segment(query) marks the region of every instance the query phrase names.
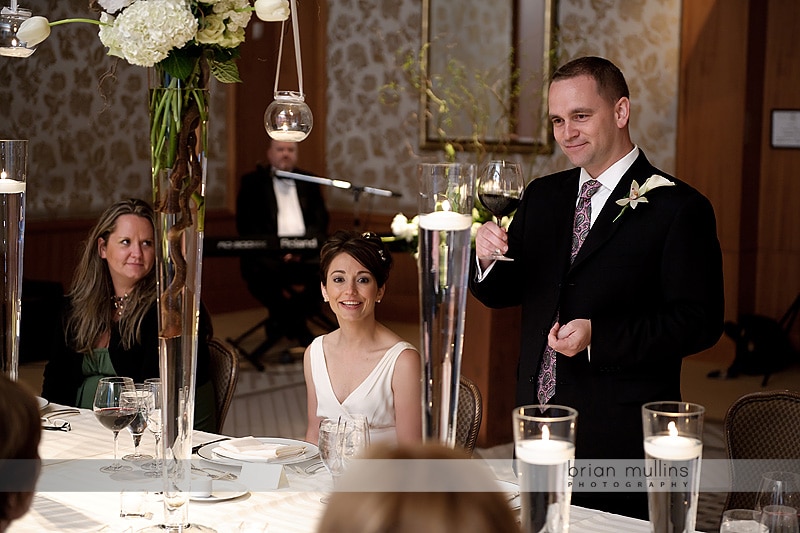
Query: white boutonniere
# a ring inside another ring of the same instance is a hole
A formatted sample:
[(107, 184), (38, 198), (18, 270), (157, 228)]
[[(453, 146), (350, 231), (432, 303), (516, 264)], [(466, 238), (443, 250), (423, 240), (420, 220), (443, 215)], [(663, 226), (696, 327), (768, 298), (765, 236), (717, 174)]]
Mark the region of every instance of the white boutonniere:
[(648, 203), (648, 200), (645, 196), (646, 193), (653, 189), (664, 186), (673, 186), (676, 184), (662, 176), (654, 174), (645, 181), (641, 188), (635, 180), (632, 182), (630, 192), (627, 197), (617, 200), (616, 205), (624, 206), (613, 222), (615, 222), (625, 211), (629, 206), (634, 210), (639, 203)]

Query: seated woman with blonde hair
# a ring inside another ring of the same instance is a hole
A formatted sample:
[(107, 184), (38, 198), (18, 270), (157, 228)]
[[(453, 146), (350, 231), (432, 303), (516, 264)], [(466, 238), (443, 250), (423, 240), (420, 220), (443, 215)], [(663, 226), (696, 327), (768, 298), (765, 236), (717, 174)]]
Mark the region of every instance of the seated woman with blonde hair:
[(363, 415), (368, 419), (371, 442), (420, 442), (422, 432), (421, 377), (420, 355), (414, 347), (375, 319), (375, 307), (384, 297), (392, 258), (380, 238), (373, 234), (338, 231), (322, 246), (320, 262), (321, 287), (324, 301), (328, 302), (338, 321), (339, 328), (315, 339), (304, 353), (304, 370), (308, 399), (308, 423), (306, 440), (313, 443), (318, 442), (320, 421), (325, 418), (346, 420), (354, 415)]
[(427, 533), (520, 533), (519, 529), (504, 492), (499, 492), (497, 483), (485, 463), (469, 458), (463, 450), (454, 450), (435, 443), (394, 447), (373, 445), (364, 457), (365, 461), (354, 461), (340, 479), (317, 529), (317, 533), (415, 533), (423, 531)]
[[(104, 376), (126, 376), (137, 382), (160, 376), (159, 362), (158, 312), (156, 295), (155, 244), (154, 235), (155, 215), (149, 203), (139, 199), (128, 199), (114, 203), (103, 212), (84, 243), (70, 289), (61, 311), (63, 334), (52, 339), (51, 356), (44, 372), (42, 396), (55, 403), (91, 409), (98, 382)], [(216, 428), (213, 385), (210, 374), (210, 356), (207, 341), (210, 336), (210, 320), (201, 308), (200, 329), (197, 356), (194, 429), (214, 432)]]

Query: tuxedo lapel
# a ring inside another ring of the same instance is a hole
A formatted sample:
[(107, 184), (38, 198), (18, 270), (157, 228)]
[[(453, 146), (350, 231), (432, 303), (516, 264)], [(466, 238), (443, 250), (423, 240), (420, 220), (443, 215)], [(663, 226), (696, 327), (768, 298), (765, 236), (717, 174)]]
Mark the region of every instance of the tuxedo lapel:
[(636, 180), (640, 184), (655, 171), (642, 152), (639, 157), (622, 177), (605, 203), (601, 212), (593, 225), (572, 264), (572, 268), (575, 268), (598, 249), (608, 242), (617, 230), (625, 222), (624, 217), (614, 221), (622, 208), (616, 204), (617, 200), (628, 196), (633, 181)]

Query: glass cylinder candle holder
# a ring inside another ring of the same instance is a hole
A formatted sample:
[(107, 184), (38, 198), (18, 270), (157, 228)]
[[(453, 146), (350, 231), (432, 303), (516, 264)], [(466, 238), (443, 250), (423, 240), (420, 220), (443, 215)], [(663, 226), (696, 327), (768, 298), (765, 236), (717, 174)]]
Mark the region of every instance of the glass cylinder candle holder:
[(653, 533), (690, 533), (695, 531), (700, 479), (704, 407), (696, 404), (674, 401), (646, 403), (642, 410), (648, 498), (649, 518)]
[(25, 216), (25, 203), (27, 160), (27, 140), (0, 140), (0, 216), (2, 223), (0, 230), (0, 259), (4, 268), (0, 276), (0, 294), (2, 294), (2, 309), (0, 325), (0, 335), (3, 339), (0, 343), (0, 371), (12, 380), (17, 380), (19, 364), (19, 340), (23, 267), (23, 255)]
[(313, 126), (313, 116), (309, 107), (304, 100), (304, 96), (301, 92), (287, 91), (277, 91), (275, 95), (275, 100), (267, 107), (264, 117), (265, 128), (270, 137), (275, 140), (285, 142), (300, 142), (308, 136)]
[(569, 531), (569, 515), (572, 489), (569, 478), (570, 462), (574, 460), (576, 429), (578, 411), (569, 407), (545, 404), (518, 407), (513, 412), (513, 432), (521, 498), (521, 524), (523, 533), (565, 533)]
[(421, 317), (421, 343), (423, 395), (423, 440), (437, 441), (452, 448), (455, 444), (456, 418), (469, 272), (470, 242), (475, 174), (474, 164), (422, 164), (417, 167), (420, 187), (419, 208), (419, 252), (418, 262)]

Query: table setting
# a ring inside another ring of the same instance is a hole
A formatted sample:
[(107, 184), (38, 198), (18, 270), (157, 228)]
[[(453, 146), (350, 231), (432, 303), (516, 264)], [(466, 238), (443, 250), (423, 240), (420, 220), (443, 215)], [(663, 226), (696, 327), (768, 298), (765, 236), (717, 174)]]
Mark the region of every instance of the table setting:
[[(190, 520), (212, 525), (218, 532), (262, 531), (313, 533), (325, 509), (322, 498), (334, 488), (331, 475), (321, 461), (317, 446), (292, 439), (277, 437), (251, 437), (237, 438), (196, 431), (192, 435), (193, 453), (191, 462), (193, 482), (190, 498)], [(163, 516), (162, 479), (147, 476), (142, 462), (122, 461), (131, 465), (131, 470), (107, 474), (99, 469), (113, 462), (113, 448), (108, 429), (103, 427), (92, 411), (50, 404), (42, 410), (41, 417), (69, 421), (70, 431), (44, 431), (40, 448), (42, 469), (32, 507), (26, 515), (11, 524), (9, 532), (72, 531), (136, 531), (158, 524)], [(602, 531), (606, 528), (619, 531), (649, 531), (648, 522), (574, 506), (570, 506), (570, 530), (580, 532)], [(275, 451), (274, 445), (287, 446), (292, 453), (273, 462), (257, 456), (255, 461), (227, 458), (223, 462), (210, 453), (225, 443), (244, 443)], [(498, 478), (497, 486), (486, 489), (507, 492), (510, 507), (518, 510), (520, 505), (519, 488), (510, 460), (485, 461)], [(155, 439), (145, 432), (141, 444), (143, 453), (152, 454)], [(119, 456), (133, 452), (133, 439), (119, 439)], [(279, 474), (270, 478), (265, 469), (276, 469)], [(210, 483), (194, 483), (198, 477), (207, 479)], [(306, 448), (298, 454), (297, 446)]]

